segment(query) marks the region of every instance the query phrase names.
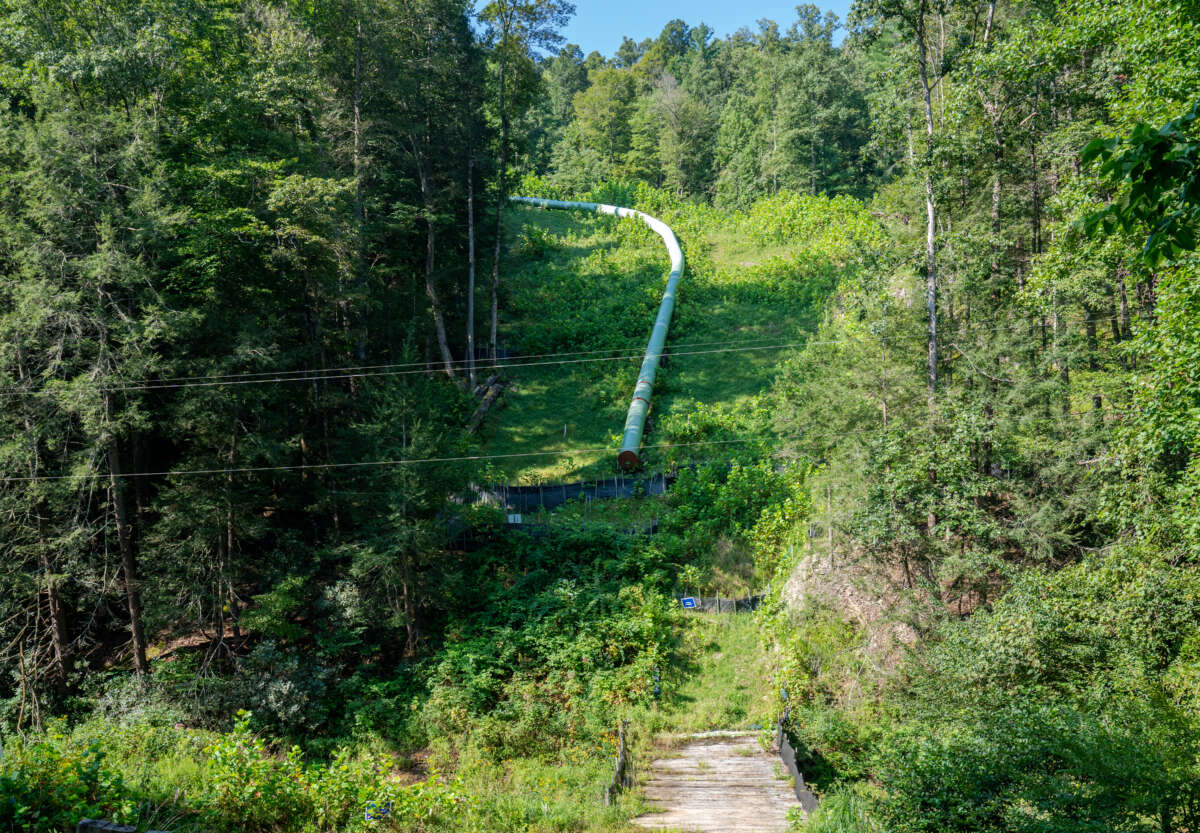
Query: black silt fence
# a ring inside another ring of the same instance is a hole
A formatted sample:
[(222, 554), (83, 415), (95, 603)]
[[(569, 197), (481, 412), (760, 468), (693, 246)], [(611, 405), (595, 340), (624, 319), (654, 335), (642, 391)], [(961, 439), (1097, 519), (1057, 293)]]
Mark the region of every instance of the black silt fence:
[(777, 735), (776, 740), (782, 762), (792, 777), (795, 795), (806, 815), (816, 810), (818, 806), (818, 800), (814, 793), (807, 788), (804, 778), (799, 766), (799, 761), (805, 759), (805, 755), (798, 755), (797, 750), (781, 719), (777, 726)]
[(554, 509), (572, 501), (629, 498), (640, 495), (659, 496), (666, 493), (673, 478), (662, 473), (648, 477), (636, 477), (616, 476), (599, 480), (566, 484), (530, 486), (513, 486), (505, 485), (489, 488), (474, 486), (463, 501), (469, 503), (487, 503), (504, 508), (507, 512), (521, 514)]

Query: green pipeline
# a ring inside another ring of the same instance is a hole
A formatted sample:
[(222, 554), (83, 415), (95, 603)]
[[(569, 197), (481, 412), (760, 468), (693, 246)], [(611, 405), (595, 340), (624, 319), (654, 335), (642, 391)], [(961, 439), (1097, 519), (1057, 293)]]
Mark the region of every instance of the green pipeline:
[(509, 197), (512, 201), (545, 208), (585, 210), (622, 217), (635, 217), (641, 220), (663, 239), (670, 257), (670, 272), (664, 293), (645, 353), (626, 419), (618, 461), (622, 468), (628, 470), (637, 468), (640, 464), (640, 450), (656, 374), (665, 344), (676, 297), (677, 287), (684, 268), (684, 257), (678, 241), (671, 229), (663, 222), (642, 212), (629, 208), (597, 203), (573, 202), (525, 197)]

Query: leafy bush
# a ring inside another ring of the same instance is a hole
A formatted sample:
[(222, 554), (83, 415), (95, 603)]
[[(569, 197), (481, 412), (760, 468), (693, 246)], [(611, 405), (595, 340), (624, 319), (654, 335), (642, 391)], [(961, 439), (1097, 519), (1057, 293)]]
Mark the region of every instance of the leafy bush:
[(0, 761), (0, 829), (28, 831), (32, 832), (70, 830), (83, 818), (106, 818), (124, 821), (136, 819), (137, 801), (125, 784), (121, 775), (109, 765), (104, 752), (98, 744), (78, 745), (56, 728), (47, 735), (28, 742), (10, 739), (3, 744), (3, 757)]
[(121, 727), (90, 720), (69, 733), (57, 727), (28, 742), (9, 740), (0, 769), (0, 830), (70, 831), (82, 817), (103, 818), (133, 824), (146, 821), (142, 810), (170, 805), (170, 827), (177, 831), (229, 830), (295, 833), (323, 830), (354, 831), (374, 829), (397, 830), (439, 829), (457, 824), (466, 829), (477, 810), (458, 780), (445, 781), (435, 774), (419, 784), (407, 784), (395, 776), (395, 761), (390, 755), (361, 755), (346, 748), (338, 750), (328, 763), (306, 763), (297, 747), (279, 755), (265, 739), (251, 732), (252, 715), (242, 711), (232, 732), (219, 734), (133, 723)]
[[(424, 674), (430, 691), (423, 709), (430, 736), (459, 736), (470, 730), (474, 742), (492, 760), (515, 757), (549, 755), (581, 742), (591, 742), (614, 726), (624, 708), (649, 701), (652, 691), (652, 668), (667, 665), (674, 648), (674, 607), (658, 592), (636, 585), (592, 584), (560, 577), (530, 596), (511, 622), (497, 617), (498, 611), (468, 626), (467, 631), (430, 661)], [(596, 556), (610, 555), (589, 565), (596, 570), (610, 563), (615, 574), (621, 571), (615, 552), (596, 547)], [(554, 543), (571, 546), (569, 535)], [(575, 538), (576, 546), (589, 542)]]
[(870, 815), (870, 799), (860, 791), (850, 787), (840, 787), (821, 797), (821, 804), (816, 811), (808, 816), (803, 825), (804, 833), (875, 833), (879, 828)]

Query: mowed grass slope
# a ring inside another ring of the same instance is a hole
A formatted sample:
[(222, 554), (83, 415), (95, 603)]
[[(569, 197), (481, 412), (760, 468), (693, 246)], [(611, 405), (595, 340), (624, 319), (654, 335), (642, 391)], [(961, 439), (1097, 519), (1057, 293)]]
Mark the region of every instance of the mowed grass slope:
[[(483, 433), (485, 453), (497, 455), (547, 455), (508, 457), (495, 461), (495, 476), (510, 482), (553, 482), (615, 471), (615, 452), (645, 346), (664, 288), (670, 261), (658, 236), (626, 227), (639, 223), (577, 212), (514, 208), (508, 215), (509, 248), (504, 267), (503, 342), (515, 353), (540, 356), (523, 361), (540, 363), (507, 371), (514, 384), (506, 391), (503, 408), (490, 419)], [(769, 388), (784, 347), (800, 342), (813, 324), (813, 305), (800, 305), (783, 294), (774, 300), (749, 268), (780, 259), (786, 247), (757, 247), (718, 225), (704, 235), (677, 231), (688, 257), (668, 340), (668, 357), (658, 376), (646, 444), (664, 442), (653, 429), (665, 416), (689, 414), (697, 405), (738, 407)], [(602, 452), (572, 453), (579, 449), (606, 449)]]
[(719, 730), (757, 729), (767, 725), (772, 704), (771, 683), (764, 670), (769, 667), (753, 613), (726, 614), (694, 614), (690, 639), (694, 642), (691, 652), (696, 664), (680, 683), (673, 701), (666, 708), (666, 724), (674, 733), (692, 733)]

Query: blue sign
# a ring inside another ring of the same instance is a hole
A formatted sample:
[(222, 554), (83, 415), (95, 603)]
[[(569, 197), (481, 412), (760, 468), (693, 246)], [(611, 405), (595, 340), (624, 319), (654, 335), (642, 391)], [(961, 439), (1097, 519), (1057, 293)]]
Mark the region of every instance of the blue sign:
[(382, 820), (390, 817), (392, 806), (390, 801), (381, 806), (373, 801), (366, 802), (364, 817), (365, 821), (378, 820)]
[(682, 607), (691, 609), (696, 607), (696, 599), (692, 597), (683, 597), (681, 600)]

